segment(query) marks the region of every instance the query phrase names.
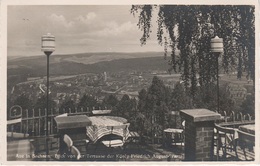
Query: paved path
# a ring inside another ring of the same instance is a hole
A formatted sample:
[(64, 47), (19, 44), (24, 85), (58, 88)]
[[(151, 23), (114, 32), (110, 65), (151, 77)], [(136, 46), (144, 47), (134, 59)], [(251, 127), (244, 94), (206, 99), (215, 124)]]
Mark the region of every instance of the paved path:
[(25, 140), (19, 140), (11, 141), (7, 142), (7, 161), (31, 161), (32, 159), (31, 154), (33, 153), (33, 149), (29, 140), (27, 139)]

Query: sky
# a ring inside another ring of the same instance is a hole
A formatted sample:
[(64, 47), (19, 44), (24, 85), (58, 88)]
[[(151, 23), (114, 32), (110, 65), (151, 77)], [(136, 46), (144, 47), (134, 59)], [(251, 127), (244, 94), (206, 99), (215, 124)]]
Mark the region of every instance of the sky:
[(61, 5), (57, 6), (53, 5), (41, 5), (37, 6), (27, 5), (17, 5), (13, 6), (8, 6), (7, 11), (7, 52), (8, 56), (27, 56), (42, 55), (41, 48), (41, 36), (45, 34), (50, 33), (55, 36), (56, 44), (55, 54), (67, 54), (91, 52), (130, 52), (163, 51), (163, 47), (159, 45), (156, 39), (156, 20), (152, 21), (153, 26), (152, 30), (153, 32), (146, 45), (141, 46), (140, 39), (142, 35), (142, 31), (137, 27), (138, 20), (138, 16), (134, 16), (130, 13), (131, 5), (71, 5)]

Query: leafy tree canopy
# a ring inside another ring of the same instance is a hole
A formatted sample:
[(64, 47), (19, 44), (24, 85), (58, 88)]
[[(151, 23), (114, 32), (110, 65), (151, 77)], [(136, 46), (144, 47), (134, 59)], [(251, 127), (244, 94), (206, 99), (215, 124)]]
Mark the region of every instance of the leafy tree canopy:
[(121, 116), (127, 119), (129, 119), (133, 116), (131, 116), (135, 110), (136, 106), (136, 101), (135, 99), (131, 99), (126, 93), (121, 99), (118, 104), (117, 103), (116, 109), (115, 111), (117, 115)]
[[(144, 32), (140, 40), (141, 44), (145, 44), (150, 37), (152, 24), (152, 17), (154, 16), (154, 12), (158, 11), (157, 16), (157, 37), (158, 43), (165, 46), (165, 55), (167, 55), (167, 51), (170, 47), (171, 53), (171, 69), (182, 74), (182, 78), (187, 88), (190, 83), (192, 88), (194, 88), (198, 81), (201, 86), (212, 82), (216, 80), (216, 65), (211, 65), (215, 63), (216, 59), (210, 51), (210, 40), (216, 35), (223, 38), (224, 52), (221, 57), (221, 65), (224, 72), (228, 72), (232, 69), (237, 69), (237, 78), (241, 78), (244, 72), (247, 72), (246, 76), (254, 80), (255, 60), (255, 6), (238, 5), (237, 6), (229, 5), (213, 5), (209, 6), (205, 5), (133, 5), (131, 11), (134, 15), (139, 14), (138, 20), (139, 18), (138, 27)], [(181, 53), (177, 54), (177, 49)]]
[(65, 100), (61, 105), (59, 109), (60, 114), (64, 113), (64, 111), (67, 112), (69, 112), (70, 109), (72, 112), (75, 112), (75, 105), (74, 101), (70, 98), (69, 98)]
[(79, 108), (90, 109), (91, 109), (96, 106), (97, 106), (97, 100), (93, 97), (88, 95), (84, 95), (80, 100), (79, 104), (78, 105)]
[[(34, 106), (35, 110), (39, 110), (39, 109), (43, 110), (47, 109), (47, 103), (46, 96), (41, 96), (41, 98), (40, 96)], [(48, 102), (49, 106), (49, 112), (48, 110), (49, 114), (51, 112), (50, 109), (52, 109), (56, 107), (56, 103), (52, 100), (50, 98)]]
[(241, 110), (243, 114), (246, 114), (255, 115), (255, 100), (254, 95), (248, 95), (246, 99), (241, 105)]
[(27, 95), (23, 94), (22, 94), (18, 96), (15, 100), (13, 104), (16, 105), (18, 105), (22, 107), (22, 109), (28, 109), (32, 108), (32, 102)]
[(119, 102), (115, 95), (111, 95), (113, 94), (110, 95), (105, 97), (103, 103), (105, 105), (109, 107), (113, 107), (112, 108), (116, 106), (118, 103)]
[(188, 109), (192, 108), (192, 106), (191, 97), (185, 92), (185, 88), (184, 87), (181, 83), (177, 83), (174, 88), (171, 95), (171, 100), (170, 105), (172, 109), (172, 110), (177, 111), (179, 111), (183, 109)]
[(162, 80), (161, 80), (156, 76), (154, 76), (152, 81), (152, 85), (148, 88), (147, 97), (149, 103), (150, 101), (149, 105), (153, 106), (154, 104), (159, 106), (161, 102), (169, 103), (167, 102), (169, 102), (170, 90), (170, 89), (165, 86)]

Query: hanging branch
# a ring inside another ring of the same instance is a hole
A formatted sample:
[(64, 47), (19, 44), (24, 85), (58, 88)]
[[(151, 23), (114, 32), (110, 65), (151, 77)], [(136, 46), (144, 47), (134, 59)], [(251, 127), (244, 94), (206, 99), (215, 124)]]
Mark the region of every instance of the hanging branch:
[[(237, 71), (237, 77), (241, 78), (245, 70), (247, 78), (255, 79), (254, 73), (255, 67), (255, 25), (254, 6), (214, 5), (209, 6), (203, 5), (158, 5), (158, 14), (157, 21), (158, 25), (157, 32), (157, 40), (160, 45), (165, 44), (165, 55), (167, 55), (167, 48), (171, 48), (171, 59), (170, 64), (172, 69), (176, 72), (180, 72), (185, 85), (187, 87), (191, 84), (194, 89), (194, 85), (197, 80), (197, 74), (199, 77), (199, 82), (201, 86), (212, 83), (216, 80), (216, 66), (211, 64), (216, 60), (210, 51), (210, 39), (216, 35), (223, 38), (224, 46), (224, 51), (220, 61), (221, 68), (226, 74), (235, 68)], [(139, 18), (138, 27), (144, 32), (140, 40), (142, 45), (146, 44), (146, 40), (149, 39), (151, 31), (151, 20), (155, 5), (133, 5), (131, 11), (132, 15), (139, 13)], [(191, 43), (196, 43), (197, 51), (195, 55), (190, 52), (192, 52), (190, 47)], [(168, 38), (162, 36), (168, 34)], [(177, 53), (178, 49), (180, 51), (179, 56)]]

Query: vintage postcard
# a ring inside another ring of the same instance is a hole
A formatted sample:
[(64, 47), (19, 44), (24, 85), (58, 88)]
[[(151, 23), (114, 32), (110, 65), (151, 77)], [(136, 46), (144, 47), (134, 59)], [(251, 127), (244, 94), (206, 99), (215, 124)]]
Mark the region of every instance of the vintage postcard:
[(181, 2), (173, 1), (94, 1), (90, 0), (62, 1), (1, 0), (0, 18), (1, 44), (0, 68), (2, 77), (0, 89), (1, 95), (1, 164), (7, 165), (20, 164), (97, 164), (105, 162), (111, 164), (147, 164), (151, 162), (157, 164), (201, 164), (224, 163), (239, 165), (247, 163), (252, 164), (259, 164), (259, 88), (259, 8), (256, 0), (219, 2), (200, 1), (196, 2), (188, 1)]

